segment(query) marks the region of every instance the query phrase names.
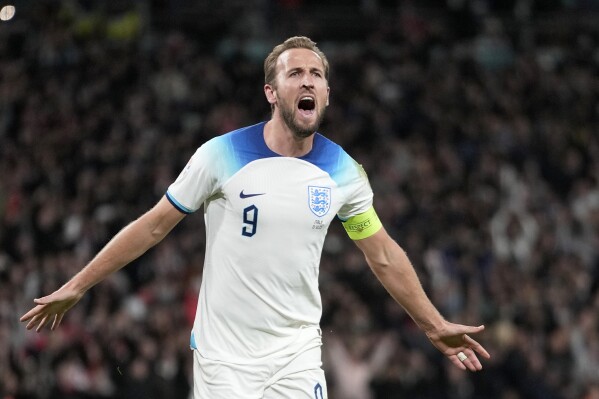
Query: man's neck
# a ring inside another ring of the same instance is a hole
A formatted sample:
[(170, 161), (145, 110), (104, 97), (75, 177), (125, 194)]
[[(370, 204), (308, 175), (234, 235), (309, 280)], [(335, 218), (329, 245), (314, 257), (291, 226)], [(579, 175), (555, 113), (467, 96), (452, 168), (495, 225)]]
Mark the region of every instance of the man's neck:
[(282, 156), (291, 157), (301, 157), (307, 154), (311, 151), (313, 143), (314, 135), (312, 135), (306, 138), (297, 138), (285, 123), (278, 118), (274, 118), (267, 122), (264, 128), (264, 140), (269, 149)]

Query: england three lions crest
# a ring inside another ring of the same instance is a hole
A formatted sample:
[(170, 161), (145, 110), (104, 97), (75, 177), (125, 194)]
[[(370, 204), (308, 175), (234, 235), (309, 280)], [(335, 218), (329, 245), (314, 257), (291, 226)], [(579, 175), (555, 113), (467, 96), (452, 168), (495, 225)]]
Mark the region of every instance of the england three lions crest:
[(321, 217), (327, 214), (330, 209), (331, 203), (331, 189), (327, 187), (308, 186), (309, 198), (309, 205), (310, 209), (316, 216)]

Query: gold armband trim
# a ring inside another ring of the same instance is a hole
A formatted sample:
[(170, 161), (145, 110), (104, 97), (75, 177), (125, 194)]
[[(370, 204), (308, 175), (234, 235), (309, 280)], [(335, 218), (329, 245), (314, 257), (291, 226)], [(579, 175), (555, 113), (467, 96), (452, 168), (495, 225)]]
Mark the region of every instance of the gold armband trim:
[(342, 223), (349, 236), (353, 240), (357, 240), (366, 238), (371, 236), (381, 229), (382, 224), (373, 207), (372, 207), (363, 213), (352, 217)]

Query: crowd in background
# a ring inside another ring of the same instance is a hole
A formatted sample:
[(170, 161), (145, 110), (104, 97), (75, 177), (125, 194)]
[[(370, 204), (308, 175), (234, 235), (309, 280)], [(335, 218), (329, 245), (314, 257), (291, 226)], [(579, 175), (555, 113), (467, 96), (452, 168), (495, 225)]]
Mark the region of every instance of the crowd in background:
[[(78, 271), (119, 229), (157, 202), (199, 145), (213, 136), (269, 118), (270, 108), (264, 98), (262, 60), (271, 47), (293, 33), (307, 34), (317, 41), (331, 61), (331, 103), (320, 131), (341, 145), (365, 167), (375, 194), (375, 207), (387, 229), (409, 255), (431, 298), (448, 320), (487, 327), (478, 338), (492, 355), (478, 374), (463, 373), (435, 350), (406, 314), (382, 288), (338, 222), (331, 226), (322, 258), (320, 278), (323, 302), (324, 362), (331, 399), (429, 398), (434, 399), (599, 399), (599, 33), (580, 24), (537, 26), (525, 6), (507, 20), (484, 11), (465, 13), (442, 10), (443, 18), (431, 18), (407, 1), (358, 42), (328, 40), (324, 28), (296, 19), (293, 32), (268, 24), (273, 11), (230, 23), (231, 29), (208, 41), (182, 30), (154, 31), (145, 24), (144, 15), (134, 13), (110, 25), (77, 14), (72, 7), (45, 7), (31, 18), (0, 25), (0, 344), (0, 399), (186, 398), (189, 394), (191, 366), (189, 339), (202, 273), (205, 238), (202, 213), (189, 216), (157, 247), (89, 291), (55, 332), (28, 332), (17, 318), (31, 307), (33, 298), (52, 292)], [(302, 2), (280, 2), (279, 7), (300, 7)]]

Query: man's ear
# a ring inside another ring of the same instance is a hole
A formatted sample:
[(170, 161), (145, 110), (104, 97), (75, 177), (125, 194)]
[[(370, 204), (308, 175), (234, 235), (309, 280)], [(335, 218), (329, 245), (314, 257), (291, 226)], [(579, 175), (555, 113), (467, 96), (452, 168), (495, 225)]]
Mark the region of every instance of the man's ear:
[(265, 84), (264, 87), (264, 92), (267, 100), (271, 105), (275, 104), (277, 100), (277, 96), (275, 88), (269, 84)]
[(329, 101), (330, 91), (330, 87), (327, 87), (327, 93), (326, 106), (329, 106)]

